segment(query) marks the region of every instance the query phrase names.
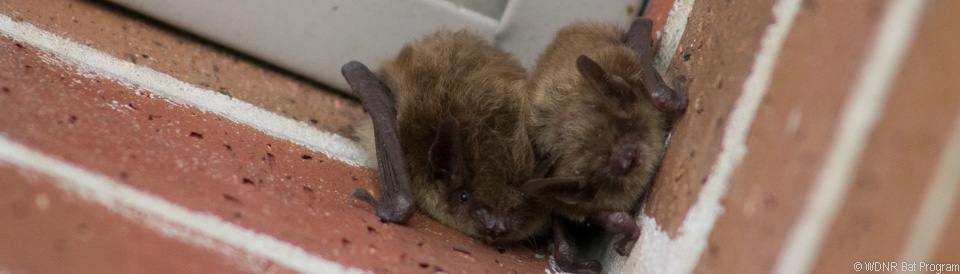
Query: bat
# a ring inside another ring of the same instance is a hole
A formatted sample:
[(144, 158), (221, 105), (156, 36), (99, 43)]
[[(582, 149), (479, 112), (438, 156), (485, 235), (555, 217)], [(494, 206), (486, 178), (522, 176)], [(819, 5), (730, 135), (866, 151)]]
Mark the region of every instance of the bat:
[(491, 45), (478, 36), (465, 31), (441, 31), (405, 46), (395, 58), (384, 63), (381, 78), (357, 61), (346, 63), (342, 69), (343, 75), (371, 117), (380, 183), (380, 201), (365, 189), (354, 189), (353, 196), (372, 205), (382, 221), (404, 224), (416, 209), (445, 225), (488, 243), (504, 243), (520, 241), (545, 233), (550, 225), (550, 216), (538, 207), (519, 189), (529, 180), (542, 175), (547, 167), (538, 164), (527, 130), (530, 105), (526, 84), (526, 71), (511, 55)]
[[(652, 21), (647, 18), (637, 18), (626, 32), (615, 26), (592, 22), (576, 22), (561, 29), (539, 58), (530, 80), (531, 98), (530, 137), (540, 158), (551, 159), (552, 166), (544, 178), (531, 180), (521, 187), (523, 192), (537, 198), (537, 204), (575, 223), (589, 222), (599, 224), (611, 232), (625, 236), (613, 245), (619, 254), (626, 256), (640, 234), (633, 216), (642, 196), (649, 188), (663, 152), (671, 120), (681, 115), (687, 106), (686, 78), (681, 76), (674, 79), (675, 90), (666, 85), (654, 68), (651, 33)], [(576, 250), (561, 222), (554, 225), (554, 255), (559, 266), (569, 271), (600, 272), (600, 265), (595, 261), (573, 261)]]

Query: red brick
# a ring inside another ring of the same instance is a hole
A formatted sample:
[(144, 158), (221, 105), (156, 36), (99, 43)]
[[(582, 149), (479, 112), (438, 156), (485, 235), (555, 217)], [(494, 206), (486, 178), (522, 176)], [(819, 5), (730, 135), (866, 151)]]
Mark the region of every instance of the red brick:
[[(772, 1), (748, 1), (735, 4), (721, 1), (696, 1), (678, 52), (690, 52), (690, 59), (685, 61), (682, 54), (677, 54), (671, 63), (672, 74), (690, 76), (689, 91), (690, 102), (687, 111), (676, 123), (658, 175), (646, 204), (645, 213), (654, 218), (663, 229), (674, 236), (684, 219), (689, 209), (695, 202), (718, 156), (728, 116), (740, 94), (744, 81), (749, 73), (753, 62), (753, 54), (757, 51), (762, 33), (771, 20), (769, 13)], [(741, 14), (756, 14), (745, 19)]]
[(933, 249), (933, 254), (930, 260), (926, 261), (929, 263), (960, 263), (960, 249), (956, 248), (960, 245), (960, 236), (956, 235), (956, 231), (960, 231), (960, 209), (960, 203), (954, 201), (954, 207), (949, 215), (948, 215), (950, 219), (946, 226), (941, 230), (941, 238), (934, 244), (938, 245)]
[(54, 180), (44, 175), (1, 163), (0, 168), (0, 217), (0, 251), (0, 268), (15, 273), (201, 273), (292, 272), (266, 261), (247, 261), (242, 258), (234, 258), (184, 242), (160, 236), (155, 232), (114, 213), (102, 205), (86, 201), (70, 193), (66, 193), (54, 186)]
[[(886, 108), (871, 136), (851, 186), (851, 190), (822, 247), (818, 264), (814, 271), (820, 273), (849, 271), (852, 262), (860, 260), (879, 261), (899, 261), (915, 219), (941, 159), (941, 154), (960, 114), (960, 93), (955, 92), (960, 83), (959, 54), (949, 52), (960, 42), (960, 37), (951, 34), (950, 28), (960, 23), (954, 11), (960, 10), (960, 3), (953, 1), (933, 1), (926, 8), (927, 12), (918, 28), (915, 40), (901, 67), (898, 79), (894, 82)], [(946, 232), (947, 237), (959, 237), (954, 233)]]
[(844, 102), (851, 90), (873, 33), (883, 2), (855, 1), (806, 1), (802, 6), (784, 43), (766, 95), (762, 100), (746, 141), (747, 152), (737, 170), (731, 178), (728, 193), (722, 204), (726, 208), (716, 224), (697, 268), (698, 272), (769, 273), (778, 258), (783, 241), (805, 203), (807, 194), (822, 165), (833, 137)]
[(659, 39), (658, 32), (662, 32), (667, 22), (668, 17), (675, 4), (678, 0), (652, 0), (648, 2), (646, 7), (642, 16), (650, 18), (654, 21), (652, 34), (654, 39), (654, 48), (657, 48), (657, 44), (659, 43)]
[[(101, 51), (120, 59), (129, 60), (138, 65), (144, 66), (202, 88), (224, 93), (286, 117), (313, 124), (319, 129), (349, 136), (353, 133), (352, 126), (365, 115), (357, 102), (329, 93), (333, 91), (232, 51), (213, 45), (194, 36), (188, 35), (152, 20), (102, 1), (97, 2), (70, 0), (12, 0), (0, 5), (0, 13)], [(305, 54), (323, 54), (319, 51)]]
[(546, 258), (536, 258), (533, 251), (524, 247), (509, 247), (510, 252), (501, 254), (494, 248), (466, 237), (421, 215), (416, 215), (407, 227), (381, 223), (367, 204), (347, 196), (352, 189), (359, 187), (372, 189), (376, 180), (376, 172), (366, 167), (352, 167), (299, 146), (189, 106), (175, 105), (146, 91), (135, 91), (113, 81), (99, 78), (90, 79), (76, 74), (75, 68), (43, 62), (35, 48), (0, 37), (0, 85), (11, 90), (0, 95), (0, 131), (17, 142), (153, 194), (197, 212), (210, 213), (230, 222), (293, 244), (319, 256), (351, 266), (382, 272), (406, 272), (440, 269), (453, 272), (491, 271), (490, 268), (526, 273), (539, 272), (548, 267)]

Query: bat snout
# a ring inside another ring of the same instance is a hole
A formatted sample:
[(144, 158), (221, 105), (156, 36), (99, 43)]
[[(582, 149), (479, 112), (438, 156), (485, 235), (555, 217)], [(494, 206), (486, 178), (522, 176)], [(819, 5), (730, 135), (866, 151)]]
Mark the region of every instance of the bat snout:
[(504, 237), (510, 234), (512, 230), (509, 220), (510, 218), (502, 214), (494, 214), (489, 210), (485, 208), (480, 208), (473, 213), (477, 221), (477, 229), (479, 233), (494, 240)]
[(623, 176), (631, 172), (637, 164), (639, 149), (637, 142), (632, 139), (634, 138), (622, 138), (613, 146), (609, 161), (610, 169), (613, 176)]

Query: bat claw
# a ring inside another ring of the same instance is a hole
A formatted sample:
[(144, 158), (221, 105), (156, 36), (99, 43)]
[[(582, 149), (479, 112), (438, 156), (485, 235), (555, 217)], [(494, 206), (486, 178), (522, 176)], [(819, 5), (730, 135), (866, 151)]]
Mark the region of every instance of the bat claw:
[(688, 98), (687, 85), (689, 78), (683, 75), (678, 76), (673, 79), (674, 86), (674, 102), (673, 113), (679, 113), (683, 112), (686, 108), (688, 104)]
[(370, 192), (364, 189), (359, 188), (352, 191), (351, 196), (368, 203), (372, 205), (375, 209), (379, 207), (379, 202), (377, 202)]
[(376, 200), (368, 190), (357, 188), (351, 194), (351, 196), (368, 203), (374, 207), (376, 213), (382, 222), (387, 222), (403, 224), (411, 217), (413, 211), (411, 208), (414, 202), (402, 198), (398, 198), (396, 204), (386, 203), (381, 203)]
[(617, 253), (622, 256), (629, 256), (640, 234), (640, 228), (637, 226), (636, 221), (629, 212), (621, 211), (601, 211), (593, 214), (589, 217), (593, 222), (597, 223), (606, 228), (610, 232), (624, 235), (623, 238), (614, 243), (614, 248)]
[(624, 235), (624, 238), (616, 242), (614, 246), (615, 251), (621, 256), (629, 256), (635, 244), (637, 239), (635, 237), (631, 237), (631, 235)]

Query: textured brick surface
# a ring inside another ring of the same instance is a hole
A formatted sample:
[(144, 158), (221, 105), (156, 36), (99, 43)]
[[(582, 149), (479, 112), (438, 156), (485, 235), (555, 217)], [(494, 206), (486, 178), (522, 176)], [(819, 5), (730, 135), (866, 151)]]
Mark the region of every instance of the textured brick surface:
[[(747, 1), (736, 4), (724, 1), (698, 1), (694, 7), (684, 35), (671, 66), (673, 75), (689, 75), (692, 79), (689, 83), (689, 105), (686, 114), (676, 123), (658, 175), (646, 206), (646, 213), (657, 220), (664, 230), (674, 235), (691, 205), (695, 203), (700, 190), (705, 182), (718, 155), (728, 116), (735, 102), (740, 95), (744, 80), (750, 72), (754, 53), (757, 48), (764, 29), (771, 19), (767, 12), (771, 5), (770, 1)], [(737, 29), (737, 31), (717, 31), (724, 29)], [(745, 18), (741, 14), (755, 14)]]
[[(815, 272), (836, 272), (850, 269), (850, 262), (866, 258), (879, 261), (899, 261), (912, 229), (930, 183), (934, 178), (942, 152), (960, 114), (960, 93), (956, 92), (960, 79), (959, 54), (947, 54), (954, 44), (960, 43), (960, 37), (950, 34), (950, 26), (960, 25), (960, 18), (948, 11), (960, 11), (960, 4), (955, 1), (933, 1), (927, 9), (927, 15), (918, 28), (914, 45), (905, 57), (899, 77), (894, 81), (886, 110), (871, 136), (853, 181), (850, 194), (843, 206), (826, 239)], [(954, 230), (947, 229), (938, 244), (945, 245), (952, 238), (958, 238)], [(929, 263), (957, 263), (960, 258), (955, 255), (951, 258)]]
[[(125, 11), (103, 1), (45, 0), (10, 0), (0, 4), (0, 12), (18, 21), (30, 23), (50, 32), (139, 65), (146, 66), (196, 86), (230, 95), (281, 115), (316, 125), (319, 129), (343, 135), (353, 134), (352, 125), (365, 115), (357, 102), (345, 99), (300, 78), (290, 76), (271, 67), (208, 43), (193, 36), (186, 35), (142, 16)], [(305, 54), (322, 54), (318, 52)]]
[(3, 269), (17, 273), (242, 273), (252, 271), (291, 273), (265, 261), (244, 263), (238, 258), (229, 258), (194, 245), (163, 237), (139, 224), (120, 217), (100, 204), (85, 202), (72, 194), (65, 193), (53, 185), (53, 180), (43, 175), (5, 165), (0, 166), (0, 205), (0, 246), (0, 263)]
[[(747, 152), (739, 168), (730, 180), (730, 188), (724, 203), (725, 212), (718, 220), (698, 269), (702, 271), (713, 269), (720, 273), (735, 271), (754, 273), (769, 272), (777, 258), (784, 239), (789, 231), (824, 160), (842, 109), (844, 100), (851, 90), (873, 30), (878, 19), (877, 9), (885, 3), (873, 1), (809, 1), (800, 11), (783, 47), (766, 96), (760, 104), (756, 118), (747, 137)], [(741, 250), (753, 250), (747, 254)]]
[(0, 55), (0, 86), (7, 88), (0, 98), (0, 109), (6, 110), (0, 119), (0, 127), (9, 138), (45, 153), (111, 177), (115, 180), (157, 195), (195, 211), (210, 213), (228, 221), (297, 245), (312, 253), (351, 266), (383, 272), (405, 272), (427, 269), (454, 271), (491, 267), (520, 272), (540, 271), (548, 266), (545, 258), (536, 258), (529, 248), (511, 247), (512, 252), (504, 254), (417, 214), (407, 226), (380, 223), (369, 205), (347, 196), (355, 187), (374, 188), (376, 172), (366, 167), (352, 167), (296, 145), (192, 107), (175, 105), (147, 91), (135, 90), (107, 79), (87, 78), (76, 73), (74, 68), (46, 62), (35, 48), (0, 37), (0, 45), (4, 50)]
[[(338, 264), (379, 273), (541, 273), (550, 267), (546, 240), (497, 249), (466, 237), (417, 213), (407, 226), (380, 223), (367, 204), (346, 196), (354, 187), (376, 189), (376, 170), (348, 165), (305, 148), (192, 106), (175, 104), (155, 94), (100, 77), (90, 77), (33, 46), (0, 36), (0, 136), (199, 213), (213, 214), (231, 224), (279, 239)], [(879, 23), (894, 1), (845, 1), (804, 0), (773, 69), (770, 84), (745, 139), (746, 155), (731, 176), (720, 214), (694, 272), (703, 273), (768, 273), (775, 266), (799, 215), (818, 197), (807, 197), (823, 167), (849, 99), (879, 29)], [(951, 31), (959, 24), (960, 1), (936, 0), (927, 2), (912, 43), (891, 83), (889, 97), (864, 141), (865, 149), (852, 170), (850, 190), (827, 229), (811, 269), (815, 273), (850, 272), (854, 262), (898, 261), (960, 113), (960, 55), (952, 50), (960, 41)], [(321, 130), (349, 137), (364, 114), (358, 103), (310, 82), (111, 5), (87, 1), (13, 0), (0, 3), (0, 13), (129, 62), (131, 66), (145, 66), (201, 88), (223, 93)], [(56, 187), (50, 177), (0, 162), (0, 270), (31, 273), (123, 273), (292, 272), (266, 259), (237, 258), (161, 235), (145, 226)], [(684, 234), (680, 228), (715, 166), (731, 113), (741, 95), (767, 27), (773, 23), (773, 0), (696, 0), (669, 74), (691, 76), (689, 109), (678, 121), (643, 213), (653, 218), (673, 240)], [(960, 203), (955, 204), (928, 261), (959, 264)], [(673, 1), (654, 1), (646, 10), (659, 30), (674, 6)]]

